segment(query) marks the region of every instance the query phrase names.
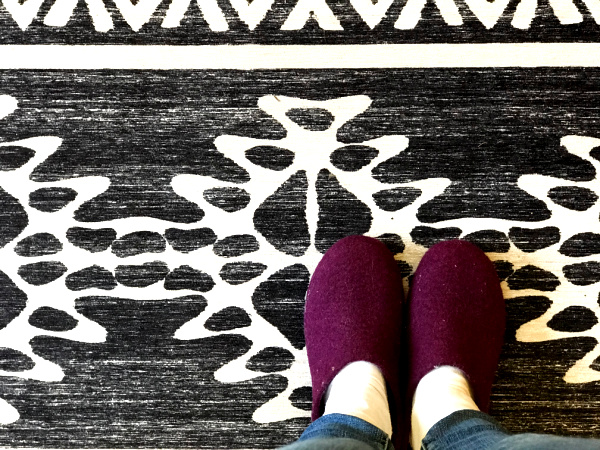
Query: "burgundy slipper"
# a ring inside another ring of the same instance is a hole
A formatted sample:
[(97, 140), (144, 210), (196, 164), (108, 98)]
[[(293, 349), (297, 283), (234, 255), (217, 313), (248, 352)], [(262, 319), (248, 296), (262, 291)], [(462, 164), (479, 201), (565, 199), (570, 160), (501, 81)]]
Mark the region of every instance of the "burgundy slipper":
[(409, 310), (409, 383), (407, 400), (410, 408), (415, 389), (422, 377), (436, 367), (445, 365), (457, 367), (465, 373), (474, 394), (474, 401), (483, 412), (488, 412), (492, 385), (504, 339), (506, 312), (499, 280), (493, 264), (479, 248), (466, 241), (454, 240), (439, 243), (430, 248), (423, 257), (415, 273), (412, 283), (408, 306)]
[(349, 236), (337, 242), (325, 254), (315, 270), (307, 291), (304, 325), (307, 351), (313, 387), (312, 419), (316, 421), (324, 412), (323, 396), (335, 375), (348, 364), (355, 361), (368, 361), (379, 367), (387, 383), (388, 395), (392, 420), (394, 443), (399, 439), (408, 440), (401, 436), (397, 411), (401, 410), (402, 400), (400, 393), (399, 367), (401, 351), (401, 315), (403, 296), (401, 277), (392, 253), (378, 240), (362, 236)]

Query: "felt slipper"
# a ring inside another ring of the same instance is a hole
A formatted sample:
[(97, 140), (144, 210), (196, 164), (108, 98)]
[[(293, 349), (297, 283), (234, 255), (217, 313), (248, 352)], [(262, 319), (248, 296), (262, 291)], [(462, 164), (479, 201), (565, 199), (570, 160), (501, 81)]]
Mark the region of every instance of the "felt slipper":
[(401, 409), (402, 402), (399, 375), (399, 367), (401, 352), (401, 322), (403, 295), (401, 277), (392, 253), (378, 240), (362, 236), (349, 236), (337, 242), (325, 254), (315, 270), (307, 290), (304, 329), (313, 389), (312, 419), (316, 421), (324, 412), (323, 397), (329, 385), (337, 373), (348, 364), (355, 361), (368, 361), (379, 367), (386, 381), (393, 429), (392, 441), (407, 440), (405, 436), (401, 437), (398, 413)]
[(466, 241), (454, 240), (439, 243), (430, 248), (423, 257), (414, 275), (409, 296), (408, 341), (409, 379), (407, 400), (410, 407), (415, 390), (421, 378), (436, 367), (448, 365), (464, 371), (474, 394), (474, 401), (483, 412), (488, 412), (492, 385), (504, 339), (506, 315), (505, 305), (498, 277), (494, 265), (478, 247)]

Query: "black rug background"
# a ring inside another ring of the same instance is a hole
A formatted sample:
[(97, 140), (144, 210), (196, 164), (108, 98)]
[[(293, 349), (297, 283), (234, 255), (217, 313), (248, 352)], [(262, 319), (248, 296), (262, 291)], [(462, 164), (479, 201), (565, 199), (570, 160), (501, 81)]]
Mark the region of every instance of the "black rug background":
[[(421, 211), (420, 221), (442, 227), (444, 220), (459, 217), (491, 217), (532, 222), (550, 214), (542, 203), (516, 187), (521, 174), (545, 174), (568, 180), (591, 180), (597, 177), (593, 166), (561, 149), (559, 139), (567, 134), (599, 137), (600, 69), (429, 69), (425, 70), (296, 71), (180, 71), (158, 72), (136, 71), (2, 71), (2, 92), (19, 99), (19, 110), (1, 122), (0, 139), (13, 140), (47, 134), (63, 137), (63, 146), (32, 174), (34, 181), (53, 181), (86, 175), (103, 175), (111, 178), (111, 189), (83, 209), (78, 220), (88, 224), (123, 216), (152, 216), (178, 223), (201, 222), (203, 213), (194, 205), (168, 192), (172, 176), (189, 172), (240, 183), (247, 181), (246, 171), (216, 151), (212, 141), (222, 133), (273, 139), (284, 137), (284, 129), (255, 106), (259, 97), (270, 93), (319, 100), (365, 93), (374, 101), (369, 109), (340, 130), (339, 139), (347, 144), (390, 134), (405, 134), (411, 146), (377, 175), (383, 182), (396, 183), (435, 177), (449, 177), (456, 188)], [(304, 418), (261, 426), (251, 421), (253, 410), (285, 388), (286, 378), (273, 374), (235, 385), (216, 382), (212, 375), (216, 369), (250, 349), (246, 338), (235, 333), (197, 341), (172, 340), (174, 330), (200, 313), (205, 304), (201, 296), (154, 304), (83, 296), (76, 301), (78, 310), (110, 331), (107, 343), (85, 344), (52, 337), (37, 337), (31, 342), (35, 353), (59, 364), (67, 374), (61, 383), (48, 383), (1, 377), (1, 396), (18, 409), (22, 419), (1, 429), (0, 445), (47, 447), (156, 447), (253, 448), (275, 447), (294, 440), (308, 423)], [(514, 432), (550, 432), (600, 436), (598, 383), (567, 385), (561, 378), (569, 367), (597, 344), (594, 338), (575, 338), (536, 344), (515, 342), (514, 333), (519, 325), (541, 315), (549, 306), (548, 299), (530, 297), (508, 301), (509, 331), (493, 399), (493, 415)], [(125, 372), (117, 375), (106, 360), (122, 357), (130, 362)], [(110, 399), (125, 396), (133, 402), (111, 406)], [(168, 382), (161, 376), (166, 362), (174, 377)]]

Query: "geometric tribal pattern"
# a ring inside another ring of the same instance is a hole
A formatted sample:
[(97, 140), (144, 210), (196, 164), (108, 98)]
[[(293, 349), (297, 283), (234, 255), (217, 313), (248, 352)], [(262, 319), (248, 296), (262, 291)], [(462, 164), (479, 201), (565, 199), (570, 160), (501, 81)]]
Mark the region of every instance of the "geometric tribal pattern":
[[(459, 238), (477, 243), (495, 263), (509, 310), (509, 332), (492, 404), (523, 409), (511, 422), (507, 409), (498, 408), (493, 414), (513, 425), (527, 413), (527, 380), (533, 375), (574, 405), (593, 399), (600, 376), (599, 288), (600, 278), (599, 186), (600, 157), (594, 114), (574, 105), (566, 118), (552, 111), (549, 126), (522, 125), (545, 113), (515, 100), (499, 100), (499, 119), (475, 116), (502, 90), (493, 74), (465, 72), (446, 75), (458, 92), (451, 100), (434, 91), (439, 78), (403, 80), (420, 88), (428, 103), (385, 85), (406, 74), (382, 71), (344, 76), (350, 84), (321, 94), (309, 86), (302, 96), (302, 80), (318, 79), (319, 90), (336, 85), (330, 74), (289, 75), (293, 88), (280, 87), (287, 74), (266, 72), (257, 87), (214, 88), (230, 82), (223, 78), (180, 81), (190, 91), (169, 91), (171, 80), (150, 74), (144, 88), (157, 95), (146, 106), (135, 82), (123, 88), (105, 73), (60, 75), (59, 82), (82, 81), (81, 94), (104, 82), (113, 99), (90, 100), (73, 92), (61, 100), (58, 88), (40, 99), (48, 80), (28, 74), (31, 85), (10, 88), (11, 74), (6, 74), (8, 94), (0, 97), (4, 141), (0, 145), (1, 256), (0, 377), (3, 387), (0, 419), (6, 429), (3, 444), (40, 446), (269, 447), (291, 441), (307, 424), (310, 407), (310, 387), (302, 327), (304, 296), (310, 274), (327, 248), (345, 235), (362, 234), (380, 238), (395, 254), (408, 291), (412, 273), (427, 248), (440, 240)], [(558, 358), (547, 378), (531, 367)], [(475, 91), (462, 84), (466, 76), (492, 88)], [(534, 83), (519, 71), (512, 72), (531, 95)], [(378, 78), (379, 87), (363, 87), (364, 78)], [(570, 96), (560, 85), (548, 95)], [(584, 432), (573, 420), (565, 431)], [(52, 121), (55, 107), (65, 121)], [(460, 94), (468, 100), (456, 107)], [(202, 104), (190, 100), (197, 93)], [(540, 78), (554, 79), (550, 71)]]

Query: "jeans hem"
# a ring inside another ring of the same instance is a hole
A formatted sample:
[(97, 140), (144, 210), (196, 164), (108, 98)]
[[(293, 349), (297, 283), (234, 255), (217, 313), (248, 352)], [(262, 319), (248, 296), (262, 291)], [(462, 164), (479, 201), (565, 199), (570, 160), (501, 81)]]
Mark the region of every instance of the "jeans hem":
[(494, 444), (511, 435), (503, 426), (489, 415), (477, 410), (459, 410), (445, 417), (435, 424), (429, 431), (422, 442), (422, 449), (427, 450), (474, 449), (480, 449), (487, 448)]
[(309, 426), (300, 437), (298, 441), (321, 438), (343, 438), (354, 439), (370, 445), (377, 450), (395, 450), (389, 437), (384, 431), (364, 420), (354, 416), (343, 414), (335, 413), (324, 415), (309, 425)]

